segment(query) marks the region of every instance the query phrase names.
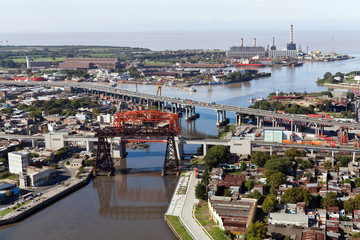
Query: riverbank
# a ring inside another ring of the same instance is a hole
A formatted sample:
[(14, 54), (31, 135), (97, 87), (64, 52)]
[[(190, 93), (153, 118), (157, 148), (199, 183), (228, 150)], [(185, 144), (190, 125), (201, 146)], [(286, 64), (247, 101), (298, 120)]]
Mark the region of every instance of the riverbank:
[(318, 84), (318, 86), (322, 86), (334, 89), (336, 88), (345, 89), (360, 89), (360, 84), (333, 84), (326, 83), (322, 84)]
[(45, 192), (38, 198), (20, 208), (0, 217), (0, 226), (5, 225), (12, 224), (20, 221), (28, 217), (45, 208), (55, 202), (70, 194), (84, 186), (87, 185), (93, 176), (92, 172), (93, 168), (89, 168), (78, 178), (72, 178), (63, 185), (58, 185), (52, 188)]

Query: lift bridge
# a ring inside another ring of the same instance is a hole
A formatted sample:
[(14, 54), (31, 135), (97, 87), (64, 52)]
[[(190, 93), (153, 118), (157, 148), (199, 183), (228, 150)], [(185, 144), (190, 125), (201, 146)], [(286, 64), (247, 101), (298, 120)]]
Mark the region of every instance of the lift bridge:
[[(94, 136), (98, 138), (98, 142), (96, 158), (94, 164), (96, 174), (105, 174), (112, 175), (114, 172), (114, 162), (111, 156), (111, 138), (120, 137), (124, 143), (129, 139), (135, 139), (139, 142), (152, 142), (154, 138), (159, 139), (164, 139), (167, 144), (162, 175), (170, 175), (178, 173), (179, 161), (176, 149), (174, 137), (180, 135), (180, 127), (178, 114), (156, 111), (126, 111), (115, 114), (112, 127), (106, 127), (102, 129)], [(123, 143), (123, 148), (126, 146)]]

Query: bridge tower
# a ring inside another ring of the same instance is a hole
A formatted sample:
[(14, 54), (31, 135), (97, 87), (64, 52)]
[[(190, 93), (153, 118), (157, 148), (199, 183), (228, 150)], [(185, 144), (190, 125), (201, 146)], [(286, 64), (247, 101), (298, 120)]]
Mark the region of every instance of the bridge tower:
[[(109, 143), (108, 138), (114, 139), (112, 138), (120, 137), (126, 141), (127, 138), (134, 139), (134, 138), (140, 142), (150, 142), (156, 140), (167, 141), (167, 144), (163, 171), (161, 175), (178, 174), (179, 161), (174, 137), (180, 135), (180, 127), (178, 114), (156, 111), (127, 111), (118, 113), (114, 117), (113, 127), (106, 127), (100, 130), (94, 137), (98, 137), (98, 146), (95, 164), (94, 163), (96, 173), (101, 173), (114, 174), (114, 163), (111, 157), (111, 143)], [(126, 152), (123, 148), (121, 152)], [(126, 146), (119, 144), (123, 147)]]

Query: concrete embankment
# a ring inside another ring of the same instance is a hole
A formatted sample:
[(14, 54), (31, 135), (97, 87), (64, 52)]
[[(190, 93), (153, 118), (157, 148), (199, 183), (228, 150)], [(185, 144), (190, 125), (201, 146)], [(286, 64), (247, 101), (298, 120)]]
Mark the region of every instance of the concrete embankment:
[(15, 210), (7, 214), (0, 219), (0, 226), (4, 225), (11, 224), (18, 222), (28, 217), (50, 205), (82, 187), (88, 184), (91, 179), (92, 179), (93, 175), (91, 170), (90, 173), (85, 176), (81, 179), (73, 179), (69, 181), (67, 186), (62, 185), (58, 185), (52, 189), (45, 193), (39, 198), (34, 200), (34, 201), (23, 206), (24, 210), (18, 210), (20, 211)]

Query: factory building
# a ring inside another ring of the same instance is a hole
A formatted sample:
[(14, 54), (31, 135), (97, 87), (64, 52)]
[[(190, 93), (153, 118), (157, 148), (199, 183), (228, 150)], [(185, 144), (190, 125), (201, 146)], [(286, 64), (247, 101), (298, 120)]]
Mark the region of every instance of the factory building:
[(28, 70), (29, 69), (45, 69), (50, 67), (51, 65), (50, 61), (31, 61), (27, 55), (26, 57), (26, 61)]
[(296, 58), (297, 54), (297, 51), (295, 50), (269, 50), (269, 57), (274, 58)]
[(8, 154), (9, 172), (12, 173), (19, 174), (23, 172), (29, 164), (29, 160), (28, 153), (20, 151), (16, 151), (18, 152), (9, 152)]
[(243, 46), (243, 38), (241, 38), (241, 45), (239, 46), (233, 46), (229, 48), (231, 49), (227, 51), (227, 56), (230, 58), (236, 58), (251, 57), (255, 56), (264, 57), (265, 55), (265, 48), (260, 46), (256, 46), (256, 38), (254, 38), (254, 46)]
[(59, 68), (64, 69), (90, 69), (94, 68), (98, 66), (105, 69), (112, 69), (114, 70), (120, 66), (119, 62), (117, 58), (66, 58), (64, 62), (59, 63)]

